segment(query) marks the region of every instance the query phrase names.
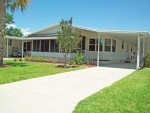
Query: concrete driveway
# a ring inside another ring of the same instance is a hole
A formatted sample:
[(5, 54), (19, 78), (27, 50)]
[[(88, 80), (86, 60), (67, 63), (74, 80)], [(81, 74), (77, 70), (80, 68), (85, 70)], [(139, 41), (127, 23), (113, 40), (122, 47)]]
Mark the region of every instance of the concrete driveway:
[(0, 113), (71, 113), (74, 108), (80, 100), (82, 100), (87, 97), (103, 88), (108, 86), (129, 74), (136, 70), (135, 69), (119, 68), (112, 68), (112, 66), (108, 67), (104, 66), (106, 67), (98, 67), (90, 68), (82, 70), (70, 72), (43, 77), (27, 80), (8, 84), (0, 85)]

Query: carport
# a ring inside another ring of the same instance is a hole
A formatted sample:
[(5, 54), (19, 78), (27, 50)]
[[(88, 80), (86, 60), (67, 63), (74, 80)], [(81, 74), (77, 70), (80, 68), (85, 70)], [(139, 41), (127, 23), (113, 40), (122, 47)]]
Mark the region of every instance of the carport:
[[(123, 31), (99, 31), (97, 32), (98, 34), (98, 42), (100, 42), (101, 36), (102, 35), (110, 36), (120, 40), (125, 41), (131, 43), (136, 46), (137, 49), (136, 54), (137, 57), (136, 62), (136, 69), (141, 69), (139, 68), (143, 66), (142, 58), (144, 58), (147, 54), (150, 48), (150, 38), (148, 32), (143, 32), (137, 31), (139, 32)], [(97, 60), (97, 66), (99, 66), (99, 49), (100, 49), (99, 47), (100, 43), (98, 43), (98, 47)]]

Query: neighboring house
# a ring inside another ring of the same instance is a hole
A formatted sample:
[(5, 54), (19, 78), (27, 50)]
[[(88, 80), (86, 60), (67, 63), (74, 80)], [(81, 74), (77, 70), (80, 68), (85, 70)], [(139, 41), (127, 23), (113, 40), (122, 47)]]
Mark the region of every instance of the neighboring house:
[[(80, 47), (77, 49), (81, 50), (85, 57), (85, 60), (92, 62), (98, 65), (100, 64), (115, 63), (122, 63), (126, 61), (127, 62), (137, 63), (137, 70), (140, 66), (141, 59), (147, 54), (147, 53), (150, 48), (150, 37), (147, 31), (123, 31), (105, 30), (107, 31), (102, 30), (98, 30), (86, 28), (75, 26), (72, 27), (77, 28), (81, 31), (82, 38), (82, 42), (80, 43)], [(54, 25), (35, 32), (30, 34), (29, 34), (28, 38), (23, 38), (11, 37), (7, 36), (6, 38), (6, 42), (4, 56), (7, 57), (11, 55), (13, 47), (19, 47), (26, 51), (26, 55), (31, 56), (39, 56), (55, 58), (59, 59), (59, 61), (63, 61), (64, 56), (60, 52), (58, 48), (58, 45), (56, 44), (57, 32), (61, 30), (59, 24)], [(67, 57), (68, 60), (74, 58), (74, 53), (70, 53)], [(98, 42), (99, 39), (99, 44)]]

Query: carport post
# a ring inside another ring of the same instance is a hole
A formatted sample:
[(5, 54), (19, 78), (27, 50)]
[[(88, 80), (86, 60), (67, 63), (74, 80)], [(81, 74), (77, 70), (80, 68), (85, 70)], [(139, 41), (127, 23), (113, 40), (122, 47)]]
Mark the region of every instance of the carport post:
[(98, 46), (97, 59), (97, 68), (99, 65), (99, 53), (100, 41), (100, 33), (98, 33)]
[[(143, 38), (143, 49), (142, 53), (143, 51), (142, 55), (143, 53), (142, 58), (144, 58), (145, 54), (145, 38)], [(142, 68), (144, 65), (144, 63), (142, 59)]]
[(137, 64), (136, 68), (137, 70), (141, 67), (139, 67), (140, 61), (140, 38), (138, 34), (138, 38), (137, 51)]
[(145, 39), (143, 37), (143, 59), (145, 55)]
[(23, 49), (23, 45), (24, 41), (22, 39), (22, 59), (23, 57), (24, 52)]
[(8, 59), (8, 37), (7, 40), (7, 52), (6, 56)]

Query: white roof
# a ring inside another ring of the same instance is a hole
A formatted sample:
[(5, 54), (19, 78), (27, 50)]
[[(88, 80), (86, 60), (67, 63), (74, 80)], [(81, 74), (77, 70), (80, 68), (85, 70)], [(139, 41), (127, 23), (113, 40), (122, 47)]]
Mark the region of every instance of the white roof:
[(22, 40), (24, 41), (27, 40), (35, 40), (46, 39), (44, 40), (49, 39), (56, 39), (57, 37), (58, 36), (46, 37), (32, 37), (28, 38), (18, 37), (10, 36), (6, 36), (7, 39)]
[[(127, 31), (123, 30), (125, 31), (117, 30), (100, 30), (89, 28), (87, 28), (79, 26), (72, 26), (75, 28), (83, 30), (90, 31), (97, 33), (101, 33), (99, 34), (104, 35), (116, 38), (117, 39), (122, 40), (128, 42), (129, 42), (136, 45), (137, 43), (138, 34), (141, 37), (147, 37), (145, 38), (150, 39), (150, 36), (148, 32), (146, 31)], [(33, 40), (48, 39), (56, 39), (57, 37), (57, 36), (41, 37), (43, 36), (39, 37), (32, 37), (32, 35), (48, 29), (49, 29), (59, 26), (59, 24), (55, 24), (55, 25), (50, 26), (37, 31), (32, 33), (28, 35), (30, 37), (26, 38), (18, 37), (7, 36), (6, 38), (10, 39), (21, 40)]]

